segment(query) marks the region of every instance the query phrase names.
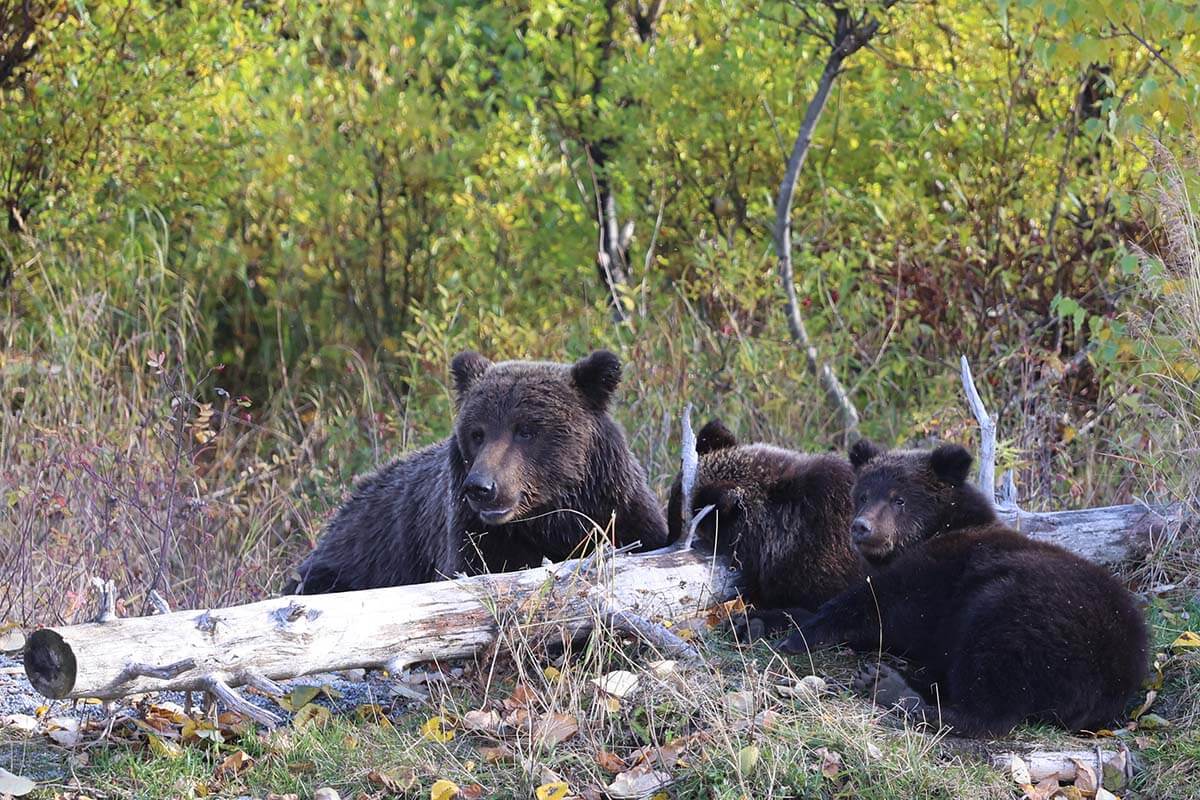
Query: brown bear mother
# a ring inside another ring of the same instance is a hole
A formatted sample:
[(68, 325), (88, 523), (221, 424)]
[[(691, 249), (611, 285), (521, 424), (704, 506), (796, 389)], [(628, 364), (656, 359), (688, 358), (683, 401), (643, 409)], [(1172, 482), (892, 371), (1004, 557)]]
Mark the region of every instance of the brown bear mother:
[(871, 565), (871, 577), (823, 606), (780, 646), (786, 652), (802, 653), (810, 648), (844, 641), (859, 652), (884, 649), (909, 661), (909, 678), (885, 665), (870, 665), (855, 683), (884, 706), (898, 705), (930, 723), (940, 721), (964, 736), (1001, 735), (1023, 721), (1051, 723), (1072, 730), (1098, 730), (1119, 719), (1129, 698), (1140, 687), (1147, 665), (1147, 628), (1132, 596), (1108, 571), (1054, 545), (1029, 539), (998, 521), (988, 498), (966, 481), (972, 456), (961, 446), (947, 445), (930, 450), (882, 451), (864, 439), (853, 446), (849, 458), (857, 473), (853, 494), (855, 517), (851, 530), (856, 547)]
[(456, 391), (457, 419), (452, 437), (389, 463), (359, 482), (350, 497), (333, 516), (319, 544), (284, 589), (285, 593), (315, 594), (435, 581), (462, 572), (473, 574), (520, 569), (579, 555), (591, 540), (593, 521), (605, 527), (614, 514), (618, 546), (640, 540), (645, 550), (665, 545), (667, 530), (664, 514), (627, 444), (623, 431), (606, 410), (622, 375), (617, 355), (600, 349), (570, 365), (523, 361), (492, 362), (472, 350), (456, 355), (450, 364)]

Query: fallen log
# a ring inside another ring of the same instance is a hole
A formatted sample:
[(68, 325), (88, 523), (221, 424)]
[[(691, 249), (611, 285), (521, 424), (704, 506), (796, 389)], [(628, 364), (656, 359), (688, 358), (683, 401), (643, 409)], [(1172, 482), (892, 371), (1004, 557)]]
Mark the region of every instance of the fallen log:
[(469, 577), (435, 583), (323, 595), (283, 597), (224, 609), (186, 611), (37, 630), (29, 636), (25, 654), (25, 671), (35, 690), (50, 698), (115, 698), (143, 692), (168, 690), (221, 692), (234, 686), (363, 667), (385, 667), (394, 672), (417, 662), (470, 656), (496, 640), (498, 608), (506, 603), (515, 607), (558, 591), (562, 601), (551, 621), (577, 633), (593, 625), (597, 596), (602, 597), (607, 611), (652, 620), (682, 620), (735, 595), (736, 572), (699, 550), (617, 557), (596, 566), (607, 574), (602, 582), (579, 576), (579, 567), (591, 568), (592, 559), (510, 573)]
[[(229, 698), (235, 685), (270, 685), (268, 681), (346, 669), (386, 667), (396, 670), (417, 662), (471, 656), (497, 639), (497, 603), (521, 603), (552, 588), (567, 595), (556, 619), (571, 633), (583, 632), (600, 617), (663, 647), (664, 636), (647, 636), (655, 620), (680, 620), (735, 595), (736, 574), (723, 559), (702, 552), (673, 550), (611, 558), (601, 565), (610, 574), (599, 586), (578, 576), (596, 567), (595, 557), (549, 567), (428, 584), (325, 595), (279, 598), (223, 609), (185, 611), (38, 630), (29, 636), (25, 649), (25, 669), (33, 688), (50, 698), (114, 698), (155, 690), (206, 691)], [(1055, 542), (1091, 560), (1110, 566), (1136, 559), (1158, 533), (1183, 521), (1180, 506), (1155, 510), (1140, 504), (1036, 514), (1002, 506), (998, 511), (1010, 524), (1036, 538)]]
[(1054, 543), (1096, 563), (1112, 567), (1138, 560), (1149, 551), (1157, 537), (1165, 535), (1172, 527), (1183, 524), (1184, 509), (1178, 505), (1151, 507), (1139, 503), (1104, 507), (1053, 512), (1030, 512), (1010, 506), (996, 508), (998, 516), (1007, 524), (1034, 539)]

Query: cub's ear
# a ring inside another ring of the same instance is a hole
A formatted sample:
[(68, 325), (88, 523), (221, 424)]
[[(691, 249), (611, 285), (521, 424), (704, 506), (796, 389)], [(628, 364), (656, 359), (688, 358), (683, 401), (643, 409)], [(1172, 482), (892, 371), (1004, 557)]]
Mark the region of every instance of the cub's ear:
[(492, 366), (492, 362), (477, 352), (469, 350), (458, 353), (451, 361), (451, 372), (455, 383), (456, 399), (460, 402), (471, 388), (487, 371)]
[(855, 442), (850, 448), (848, 453), (850, 462), (856, 472), (869, 462), (880, 455), (884, 452), (876, 445), (868, 439), (862, 438)]
[(696, 439), (696, 450), (698, 455), (702, 455), (719, 450), (734, 447), (738, 443), (733, 433), (718, 419), (713, 419), (703, 426), (698, 433)]
[(930, 466), (935, 475), (941, 480), (953, 486), (959, 486), (965, 482), (973, 459), (970, 453), (963, 447), (959, 445), (942, 445), (932, 451), (930, 455)]
[(601, 349), (575, 362), (571, 369), (572, 382), (597, 411), (603, 411), (607, 406), (609, 399), (621, 380), (621, 363), (619, 357), (611, 351)]

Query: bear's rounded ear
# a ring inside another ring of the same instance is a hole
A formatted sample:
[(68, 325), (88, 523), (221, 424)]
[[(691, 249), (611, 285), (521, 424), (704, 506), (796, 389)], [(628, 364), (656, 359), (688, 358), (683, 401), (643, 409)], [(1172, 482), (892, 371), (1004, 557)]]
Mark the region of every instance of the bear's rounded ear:
[(596, 410), (604, 411), (609, 399), (621, 380), (621, 363), (619, 357), (611, 351), (602, 349), (595, 351), (587, 356), (578, 360), (571, 368), (571, 375), (573, 383)]
[(696, 450), (698, 455), (702, 455), (719, 450), (733, 447), (737, 445), (736, 436), (718, 419), (713, 419), (703, 426), (698, 433), (696, 439)]
[(849, 460), (855, 471), (859, 470), (870, 461), (879, 456), (883, 452), (880, 448), (868, 439), (862, 438), (855, 442), (849, 449)]
[(973, 459), (971, 454), (961, 445), (942, 445), (932, 451), (930, 455), (930, 466), (936, 476), (944, 482), (953, 486), (959, 486), (965, 482)]
[(487, 371), (492, 365), (491, 361), (477, 352), (469, 350), (461, 352), (454, 356), (451, 363), (451, 371), (455, 385), (456, 397), (460, 401), (470, 389)]

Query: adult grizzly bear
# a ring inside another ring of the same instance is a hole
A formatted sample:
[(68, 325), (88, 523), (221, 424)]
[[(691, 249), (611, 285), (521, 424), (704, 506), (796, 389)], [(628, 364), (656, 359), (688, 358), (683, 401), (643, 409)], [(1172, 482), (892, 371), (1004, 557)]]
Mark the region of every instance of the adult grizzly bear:
[[(862, 563), (850, 542), (852, 468), (845, 459), (832, 454), (808, 455), (761, 443), (739, 445), (733, 434), (718, 420), (712, 420), (697, 433), (698, 463), (692, 511), (713, 505), (716, 511), (703, 519), (696, 529), (697, 540), (725, 555), (740, 569), (743, 593), (754, 606), (752, 613), (732, 620), (740, 638), (751, 639), (790, 627), (796, 614), (807, 617), (824, 602), (841, 592), (862, 575)], [(682, 538), (682, 501), (681, 478), (675, 479), (668, 505), (669, 541)]]
[(284, 592), (313, 594), (427, 582), (462, 573), (507, 571), (540, 565), (545, 557), (558, 561), (580, 553), (591, 539), (592, 521), (606, 526), (614, 513), (618, 545), (640, 540), (646, 549), (666, 544), (666, 524), (660, 505), (647, 487), (645, 474), (630, 452), (623, 431), (606, 410), (621, 377), (621, 364), (616, 354), (601, 349), (571, 365), (523, 361), (492, 362), (471, 350), (454, 356), (451, 367), (456, 393), (457, 413), (454, 434), (446, 440), (397, 459), (361, 480), (329, 523), (317, 548), (302, 564)]
[(1119, 719), (1130, 696), (1141, 686), (1147, 663), (1147, 628), (1133, 597), (1109, 572), (1055, 545), (1032, 540), (998, 522), (989, 499), (966, 481), (972, 458), (962, 446), (947, 445), (930, 450), (884, 452), (863, 439), (849, 451), (856, 473), (852, 534), (856, 547), (872, 566), (872, 576), (826, 604), (780, 646), (787, 653), (843, 641), (860, 652), (884, 649), (908, 660), (910, 679), (886, 665), (868, 667), (855, 682), (858, 689), (874, 693), (880, 705), (897, 705), (920, 718), (948, 725), (969, 736), (1003, 735), (1023, 721), (1046, 722), (1071, 730), (1102, 728)]

